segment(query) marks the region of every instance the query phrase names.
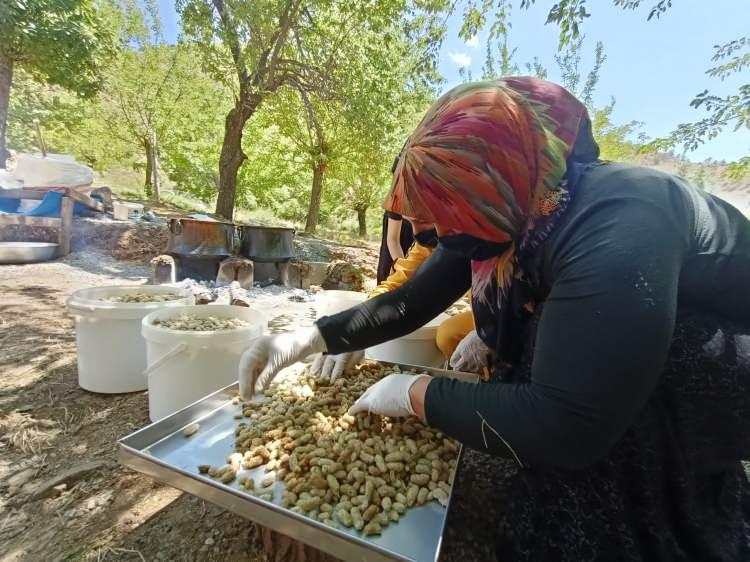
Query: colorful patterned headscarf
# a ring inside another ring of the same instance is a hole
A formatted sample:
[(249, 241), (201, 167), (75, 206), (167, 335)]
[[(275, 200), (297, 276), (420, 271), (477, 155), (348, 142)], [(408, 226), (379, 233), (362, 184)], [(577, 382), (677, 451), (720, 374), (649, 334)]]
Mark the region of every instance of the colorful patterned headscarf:
[[(514, 280), (523, 278), (522, 255), (537, 246), (546, 238), (569, 199), (568, 160), (595, 161), (599, 151), (590, 133), (590, 123), (585, 106), (564, 88), (544, 80), (532, 78), (507, 78), (500, 80), (464, 84), (443, 95), (428, 111), (404, 147), (395, 168), (393, 185), (384, 207), (406, 217), (495, 243), (503, 243), (501, 255), (472, 263), (474, 312), (479, 335), (493, 349), (497, 347), (497, 326), (502, 323), (498, 317)], [(588, 132), (578, 139), (580, 130)]]

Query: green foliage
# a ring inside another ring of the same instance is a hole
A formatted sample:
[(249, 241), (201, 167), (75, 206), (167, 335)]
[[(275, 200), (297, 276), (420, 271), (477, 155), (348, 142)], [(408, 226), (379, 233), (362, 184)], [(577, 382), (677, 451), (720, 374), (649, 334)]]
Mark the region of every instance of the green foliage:
[(702, 190), (706, 190), (705, 172), (702, 167), (690, 178), (690, 182), (696, 187)]
[(0, 57), (10, 61), (34, 76), (47, 82), (65, 87), (81, 95), (92, 95), (100, 84), (100, 69), (105, 58), (110, 55), (113, 47), (113, 38), (101, 11), (101, 5), (93, 0), (14, 0), (3, 2), (0, 8)]
[(685, 159), (681, 159), (676, 170), (676, 175), (682, 178), (687, 178), (689, 169), (688, 163)]
[[(546, 24), (553, 23), (560, 27), (560, 39), (559, 46), (560, 50), (580, 37), (582, 23), (591, 16), (586, 7), (586, 0), (560, 0), (553, 5), (548, 13)], [(672, 0), (659, 0), (651, 9), (647, 19), (658, 18), (672, 6)], [(613, 5), (623, 9), (634, 10), (641, 7), (642, 0), (612, 0)], [(535, 0), (521, 0), (521, 8), (527, 9), (535, 4)]]
[[(750, 84), (744, 84), (739, 87), (736, 93), (724, 97), (711, 95), (707, 89), (697, 95), (691, 103), (693, 107), (706, 110), (708, 116), (694, 123), (681, 124), (664, 143), (671, 146), (682, 145), (688, 150), (693, 150), (706, 141), (714, 138), (727, 128), (732, 128), (736, 131), (742, 129), (750, 129)], [(709, 76), (724, 79), (750, 66), (750, 37), (744, 37), (726, 44), (716, 46), (712, 62), (727, 61), (707, 70)], [(730, 174), (735, 178), (740, 178), (750, 173), (750, 157), (744, 157), (730, 167)]]
[(8, 123), (8, 144), (17, 150), (37, 150), (37, 144), (32, 121), (37, 120), (43, 124), (45, 141), (50, 152), (59, 152), (69, 149), (71, 139), (81, 127), (86, 109), (86, 105), (82, 99), (64, 88), (46, 84), (37, 80), (30, 74), (23, 70), (17, 70), (14, 74), (14, 82), (13, 95), (10, 100), (10, 107)]
[(614, 98), (608, 105), (601, 109), (594, 109), (591, 116), (592, 120), (592, 130), (595, 138), (600, 148), (600, 157), (605, 160), (637, 162), (642, 151), (642, 143), (633, 139), (642, 124), (636, 121), (621, 125), (617, 125), (612, 122), (612, 115), (615, 105)]
[[(350, 35), (337, 43), (336, 63), (329, 67), (326, 89), (309, 89), (295, 82), (266, 97), (262, 108), (256, 112), (244, 134), (262, 138), (263, 148), (257, 142), (244, 144), (248, 159), (241, 170), (238, 194), (240, 205), (268, 204), (276, 207), (285, 218), (294, 219), (312, 214), (300, 204), (310, 200), (310, 188), (300, 193), (289, 181), (306, 177), (308, 186), (312, 184), (313, 172), (322, 178), (323, 191), (320, 200), (320, 218), (324, 221), (353, 211), (364, 210), (379, 202), (387, 185), (390, 165), (408, 132), (404, 124), (410, 127), (432, 98), (435, 75), (416, 46), (426, 39), (434, 42), (441, 32), (438, 28), (412, 28), (405, 31), (398, 18), (381, 10), (370, 13), (345, 13)], [(326, 53), (332, 36), (340, 33), (343, 11), (332, 9), (330, 13), (318, 15), (319, 35), (306, 37), (305, 52)], [(273, 125), (272, 134), (263, 135), (253, 124), (258, 118)], [(421, 20), (423, 14), (412, 14), (409, 21)], [(264, 164), (270, 166), (272, 173), (262, 168)], [(267, 154), (265, 146), (274, 147)]]
[(736, 181), (740, 180), (750, 175), (750, 156), (742, 157), (742, 158), (735, 162), (728, 164), (727, 175), (728, 179)]
[(567, 49), (554, 57), (561, 75), (561, 84), (587, 105), (592, 122), (592, 131), (599, 145), (601, 158), (606, 160), (621, 161), (637, 161), (639, 156), (641, 143), (633, 139), (642, 124), (636, 121), (620, 125), (615, 124), (612, 118), (616, 102), (613, 98), (604, 108), (596, 108), (593, 102), (593, 95), (599, 82), (601, 71), (606, 59), (602, 42), (596, 43), (594, 64), (586, 75), (586, 79), (582, 82), (581, 63), (584, 36), (580, 36), (570, 43)]
[[(667, 9), (672, 7), (672, 0), (660, 0), (652, 6), (647, 19), (650, 21), (653, 17), (659, 18), (661, 14), (667, 11)], [(614, 0), (615, 5), (623, 8), (632, 10), (637, 9), (641, 6), (643, 0)]]
[[(326, 0), (309, 4), (296, 0), (176, 0), (182, 19), (183, 40), (177, 45), (164, 45), (156, 0), (19, 0), (16, 4), (30, 7), (26, 20), (60, 17), (60, 29), (73, 24), (90, 31), (90, 56), (83, 58), (83, 82), (58, 86), (49, 69), (35, 64), (37, 48), (13, 30), (15, 77), (8, 136), (15, 149), (34, 148), (33, 119), (41, 120), (50, 151), (71, 153), (93, 165), (120, 189), (139, 190), (133, 178), (145, 172), (147, 146), (155, 135), (168, 198), (192, 208), (218, 203), (230, 116), (241, 112), (236, 175), (236, 204), (248, 220), (283, 221), (301, 226), (310, 217), (313, 177), (321, 178), (320, 227), (357, 234), (357, 226), (378, 225), (382, 218), (381, 202), (390, 185), (392, 160), (437, 93), (441, 79), (437, 69), (438, 53), (446, 32), (446, 18), (454, 11), (465, 18), (459, 35), (466, 40), (480, 34), (487, 39), (482, 78), (527, 74), (547, 78), (548, 72), (536, 57), (528, 62), (519, 61), (511, 40), (511, 2), (507, 0), (346, 0)], [(638, 122), (614, 123), (614, 100), (604, 107), (594, 107), (593, 99), (606, 58), (602, 44), (597, 44), (592, 68), (582, 69), (583, 25), (592, 3), (585, 0), (557, 0), (548, 12), (548, 21), (560, 26), (561, 51), (555, 58), (562, 83), (587, 104), (603, 159), (660, 162), (670, 171), (676, 170), (698, 185), (714, 182), (716, 169), (740, 176), (750, 171), (750, 156), (725, 167), (678, 163), (661, 153), (644, 156), (644, 151), (669, 150), (678, 143), (700, 143), (728, 127), (748, 127), (750, 91), (741, 87), (736, 95), (724, 97), (701, 93), (693, 104), (709, 114), (703, 122), (683, 126), (671, 137), (644, 145)], [(723, 79), (750, 67), (750, 39), (743, 38), (716, 47), (710, 78)], [(0, 7), (0, 57), (6, 53), (10, 41), (2, 32), (11, 14), (3, 3)], [(659, 17), (671, 4), (650, 0), (651, 17)], [(639, 9), (640, 1), (611, 0), (620, 9)], [(89, 10), (93, 19), (78, 18), (81, 9)], [(474, 79), (468, 69), (462, 69), (462, 80)], [(520, 7), (526, 8), (535, 0), (521, 0)], [(56, 51), (67, 61), (66, 54), (64, 45)], [(70, 71), (74, 65), (66, 62), (60, 68)], [(42, 5), (51, 7), (49, 13), (40, 13)]]
[(281, 134), (278, 126), (273, 123), (276, 117), (273, 107), (265, 106), (246, 127), (244, 141), (248, 159), (240, 171), (239, 182), (239, 204), (241, 208), (253, 209), (258, 207), (271, 209), (276, 216), (299, 223), (304, 222), (307, 210), (311, 177), (309, 163), (292, 140)]
[(223, 120), (228, 108), (228, 98), (225, 88), (201, 73), (199, 69), (193, 68), (191, 74), (185, 77), (184, 89), (174, 111), (169, 114), (168, 126), (160, 135), (160, 147), (161, 164), (170, 179), (181, 192), (185, 192), (207, 203), (215, 198), (219, 185), (219, 172), (218, 165), (223, 133)]
[(597, 42), (595, 49), (595, 60), (594, 65), (587, 75), (585, 82), (581, 85), (582, 76), (580, 70), (581, 52), (585, 36), (580, 36), (570, 43), (569, 47), (554, 57), (561, 73), (561, 84), (582, 101), (592, 112), (594, 108), (593, 95), (599, 80), (601, 69), (606, 59), (602, 42)]
[(112, 18), (122, 49), (103, 74), (103, 84), (88, 122), (88, 132), (100, 142), (105, 139), (104, 151), (98, 146), (91, 146), (89, 158), (98, 162), (114, 153), (119, 161), (130, 160), (134, 168), (145, 172), (145, 182), (147, 193), (151, 189), (150, 164), (155, 140), (161, 166), (180, 189), (203, 200), (208, 200), (215, 194), (218, 166), (217, 141), (220, 137), (222, 114), (227, 109), (221, 101), (226, 95), (222, 87), (202, 74), (195, 64), (197, 53), (187, 45), (168, 46), (162, 43), (158, 10), (154, 1), (146, 1), (142, 10), (135, 0), (119, 0)]
[[(656, 140), (649, 144), (648, 150), (669, 150), (681, 144), (686, 150), (694, 150), (703, 143), (714, 138), (727, 128), (740, 129), (750, 129), (750, 84), (744, 84), (739, 87), (736, 93), (725, 96), (712, 95), (707, 89), (697, 95), (690, 104), (693, 108), (706, 110), (708, 116), (696, 122), (680, 124), (669, 137)], [(713, 63), (720, 63), (706, 71), (709, 77), (723, 80), (750, 67), (750, 36), (745, 36), (714, 47)], [(590, 15), (585, 8), (586, 0), (560, 0), (549, 10), (547, 23), (554, 23), (560, 26), (560, 48), (571, 45), (580, 38), (580, 25)], [(750, 174), (750, 157), (744, 157), (729, 167), (729, 173), (732, 178), (737, 179)], [(651, 5), (647, 19), (658, 18), (672, 7), (672, 0), (660, 0)], [(635, 10), (642, 7), (642, 0), (613, 0), (614, 6), (628, 10)], [(522, 0), (521, 6), (528, 9), (536, 0)]]
[[(396, 85), (386, 71), (394, 61), (406, 61), (409, 75), (408, 87), (420, 90), (437, 82), (437, 52), (446, 27), (438, 16), (449, 6), (445, 0), (424, 0), (407, 4), (400, 0), (327, 1), (305, 4), (297, 0), (270, 0), (249, 2), (245, 0), (179, 0), (178, 5), (186, 38), (200, 49), (205, 68), (214, 79), (221, 80), (233, 95), (234, 106), (228, 116), (220, 163), (220, 193), (216, 212), (230, 217), (234, 206), (236, 176), (247, 156), (242, 149), (241, 140), (245, 123), (256, 115), (264, 104), (272, 102), (273, 96), (285, 88), (293, 89), (304, 103), (300, 114), (296, 115), (315, 136), (315, 147), (304, 150), (319, 161), (329, 158), (326, 136), (317, 117), (323, 105), (330, 103), (345, 107), (349, 115), (355, 113), (349, 105), (359, 107), (363, 115), (376, 115), (385, 108), (375, 109), (368, 94), (377, 90), (390, 90)], [(384, 53), (398, 57), (388, 61), (384, 59)], [(355, 81), (358, 86), (356, 90), (350, 87)]]
[(547, 79), (548, 73), (545, 67), (539, 61), (538, 57), (534, 57), (534, 59), (529, 64), (528, 61), (525, 65), (528, 74), (542, 79)]

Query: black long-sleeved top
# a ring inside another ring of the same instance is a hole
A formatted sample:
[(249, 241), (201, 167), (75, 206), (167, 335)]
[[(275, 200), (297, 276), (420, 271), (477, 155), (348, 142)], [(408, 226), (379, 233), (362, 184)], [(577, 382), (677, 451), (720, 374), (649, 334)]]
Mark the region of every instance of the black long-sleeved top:
[[(446, 379), (433, 379), (426, 390), (425, 409), (428, 423), (471, 447), (503, 455), (514, 454), (522, 463), (578, 468), (602, 458), (637, 416), (656, 384), (668, 354), (678, 302), (749, 326), (750, 322), (750, 221), (728, 203), (685, 184), (680, 179), (647, 168), (618, 164), (606, 164), (594, 168), (582, 178), (569, 207), (541, 249), (539, 274), (546, 297), (537, 333), (531, 378), (528, 384), (473, 385)], [(317, 322), (331, 354), (363, 348), (407, 334), (436, 316), (469, 289), (471, 275), (469, 261), (438, 248), (406, 285), (335, 316)]]

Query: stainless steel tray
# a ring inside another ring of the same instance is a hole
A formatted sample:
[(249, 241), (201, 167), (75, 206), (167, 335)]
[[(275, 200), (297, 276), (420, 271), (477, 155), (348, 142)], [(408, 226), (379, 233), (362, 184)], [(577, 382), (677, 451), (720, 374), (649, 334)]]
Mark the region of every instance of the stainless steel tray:
[[(119, 445), (119, 459), (122, 464), (157, 480), (221, 506), (253, 521), (347, 561), (376, 561), (395, 560), (420, 562), (437, 561), (448, 510), (433, 501), (409, 510), (397, 524), (389, 525), (379, 537), (365, 537), (362, 533), (344, 528), (336, 529), (290, 511), (279, 504), (284, 482), (275, 483), (274, 502), (268, 502), (242, 491), (236, 481), (226, 485), (198, 472), (198, 464), (224, 465), (228, 455), (234, 452), (235, 427), (240, 422), (233, 417), (242, 407), (231, 402), (238, 392), (237, 384), (232, 384), (183, 409), (120, 440)], [(403, 369), (414, 369), (437, 376), (455, 378), (469, 382), (477, 382), (477, 375), (400, 364)], [(200, 424), (200, 430), (190, 438), (183, 437), (182, 429), (195, 422)], [(250, 471), (242, 471), (242, 475), (254, 476), (263, 472), (263, 466)]]

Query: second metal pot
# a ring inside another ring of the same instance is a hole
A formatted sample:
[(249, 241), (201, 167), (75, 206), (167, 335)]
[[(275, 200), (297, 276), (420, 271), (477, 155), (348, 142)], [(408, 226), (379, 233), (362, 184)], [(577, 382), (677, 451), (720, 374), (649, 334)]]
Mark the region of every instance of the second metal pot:
[(257, 262), (278, 262), (287, 261), (293, 257), (293, 237), (295, 232), (292, 228), (252, 226), (242, 225), (237, 227), (241, 246), (240, 251), (241, 255)]

